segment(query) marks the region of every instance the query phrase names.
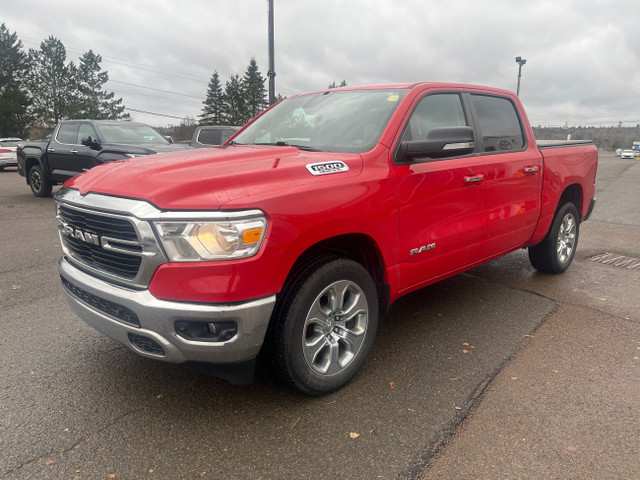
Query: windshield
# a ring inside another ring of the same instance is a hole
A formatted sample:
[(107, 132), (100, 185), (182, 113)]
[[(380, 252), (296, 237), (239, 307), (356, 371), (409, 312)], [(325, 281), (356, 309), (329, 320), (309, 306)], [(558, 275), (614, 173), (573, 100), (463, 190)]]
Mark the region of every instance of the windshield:
[(355, 90), (353, 91), (331, 91), (289, 98), (284, 100), (259, 118), (233, 139), (233, 144), (267, 144), (290, 145), (307, 150), (346, 153), (361, 153), (371, 150), (376, 144), (395, 109), (405, 94), (405, 90)]
[(131, 144), (155, 144), (168, 145), (169, 143), (164, 137), (152, 128), (146, 125), (141, 125), (122, 123), (123, 124), (103, 125), (99, 125), (100, 134), (104, 143)]

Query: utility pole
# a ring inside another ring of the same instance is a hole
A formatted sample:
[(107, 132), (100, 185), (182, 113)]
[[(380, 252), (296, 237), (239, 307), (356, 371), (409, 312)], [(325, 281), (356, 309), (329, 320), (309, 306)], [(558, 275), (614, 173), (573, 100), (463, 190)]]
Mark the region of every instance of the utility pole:
[(275, 92), (275, 76), (276, 76), (274, 63), (274, 17), (273, 0), (268, 0), (268, 27), (269, 59), (269, 69), (268, 73), (269, 81), (269, 106), (273, 105), (276, 101)]
[(521, 74), (522, 66), (525, 65), (527, 60), (519, 56), (515, 58), (515, 62), (519, 64), (518, 75), (517, 90), (516, 92), (519, 97), (520, 86)]

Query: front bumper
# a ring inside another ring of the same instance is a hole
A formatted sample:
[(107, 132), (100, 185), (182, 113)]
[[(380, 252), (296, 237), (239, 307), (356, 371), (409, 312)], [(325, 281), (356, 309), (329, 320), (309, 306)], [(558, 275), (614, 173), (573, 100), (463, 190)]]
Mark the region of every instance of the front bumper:
[[(99, 279), (80, 270), (64, 257), (58, 263), (59, 272), (72, 310), (90, 326), (121, 343), (138, 354), (150, 358), (175, 363), (236, 364), (254, 359), (261, 348), (275, 303), (275, 295), (238, 304), (209, 304), (168, 301), (158, 299), (146, 290), (135, 290), (121, 287)], [(180, 321), (208, 324), (208, 322), (233, 323), (237, 324), (237, 332), (230, 338), (223, 341), (199, 341), (183, 338), (176, 330)]]

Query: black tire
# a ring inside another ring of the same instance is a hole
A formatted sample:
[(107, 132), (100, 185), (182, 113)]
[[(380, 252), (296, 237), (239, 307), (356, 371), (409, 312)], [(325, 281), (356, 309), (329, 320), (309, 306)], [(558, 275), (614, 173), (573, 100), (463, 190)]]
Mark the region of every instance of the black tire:
[(533, 267), (542, 272), (558, 274), (564, 272), (570, 265), (577, 249), (579, 234), (579, 214), (573, 203), (564, 203), (557, 211), (549, 231), (541, 243), (528, 248), (529, 258)]
[(5, 165), (1, 165), (3, 166), (0, 166), (0, 172), (4, 171), (5, 167)]
[(41, 167), (36, 165), (31, 168), (28, 173), (29, 177), (29, 184), (31, 188), (33, 194), (37, 197), (50, 197), (52, 190), (52, 184), (44, 175)]
[(269, 344), (268, 354), (275, 371), (281, 379), (300, 392), (313, 396), (327, 394), (340, 388), (351, 380), (363, 364), (373, 345), (378, 323), (378, 302), (376, 286), (370, 274), (361, 264), (346, 258), (323, 256), (309, 263), (286, 286), (274, 312), (268, 340)]

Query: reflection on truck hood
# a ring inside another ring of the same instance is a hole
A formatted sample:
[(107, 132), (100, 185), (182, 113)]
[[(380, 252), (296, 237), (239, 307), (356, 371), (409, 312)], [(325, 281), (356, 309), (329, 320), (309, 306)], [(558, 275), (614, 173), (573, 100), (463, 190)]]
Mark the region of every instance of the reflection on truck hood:
[[(92, 169), (68, 181), (65, 185), (78, 189), (82, 195), (92, 192), (147, 200), (162, 209), (193, 210), (210, 210), (219, 208), (226, 203), (243, 197), (264, 195), (276, 191), (282, 193), (293, 188), (301, 188), (313, 182), (328, 181), (360, 174), (362, 163), (360, 155), (317, 152), (303, 152), (293, 147), (259, 146), (224, 146), (204, 149), (199, 149), (113, 162)], [(348, 167), (347, 171), (325, 175), (312, 175), (306, 165), (322, 162), (334, 162), (343, 161)]]

